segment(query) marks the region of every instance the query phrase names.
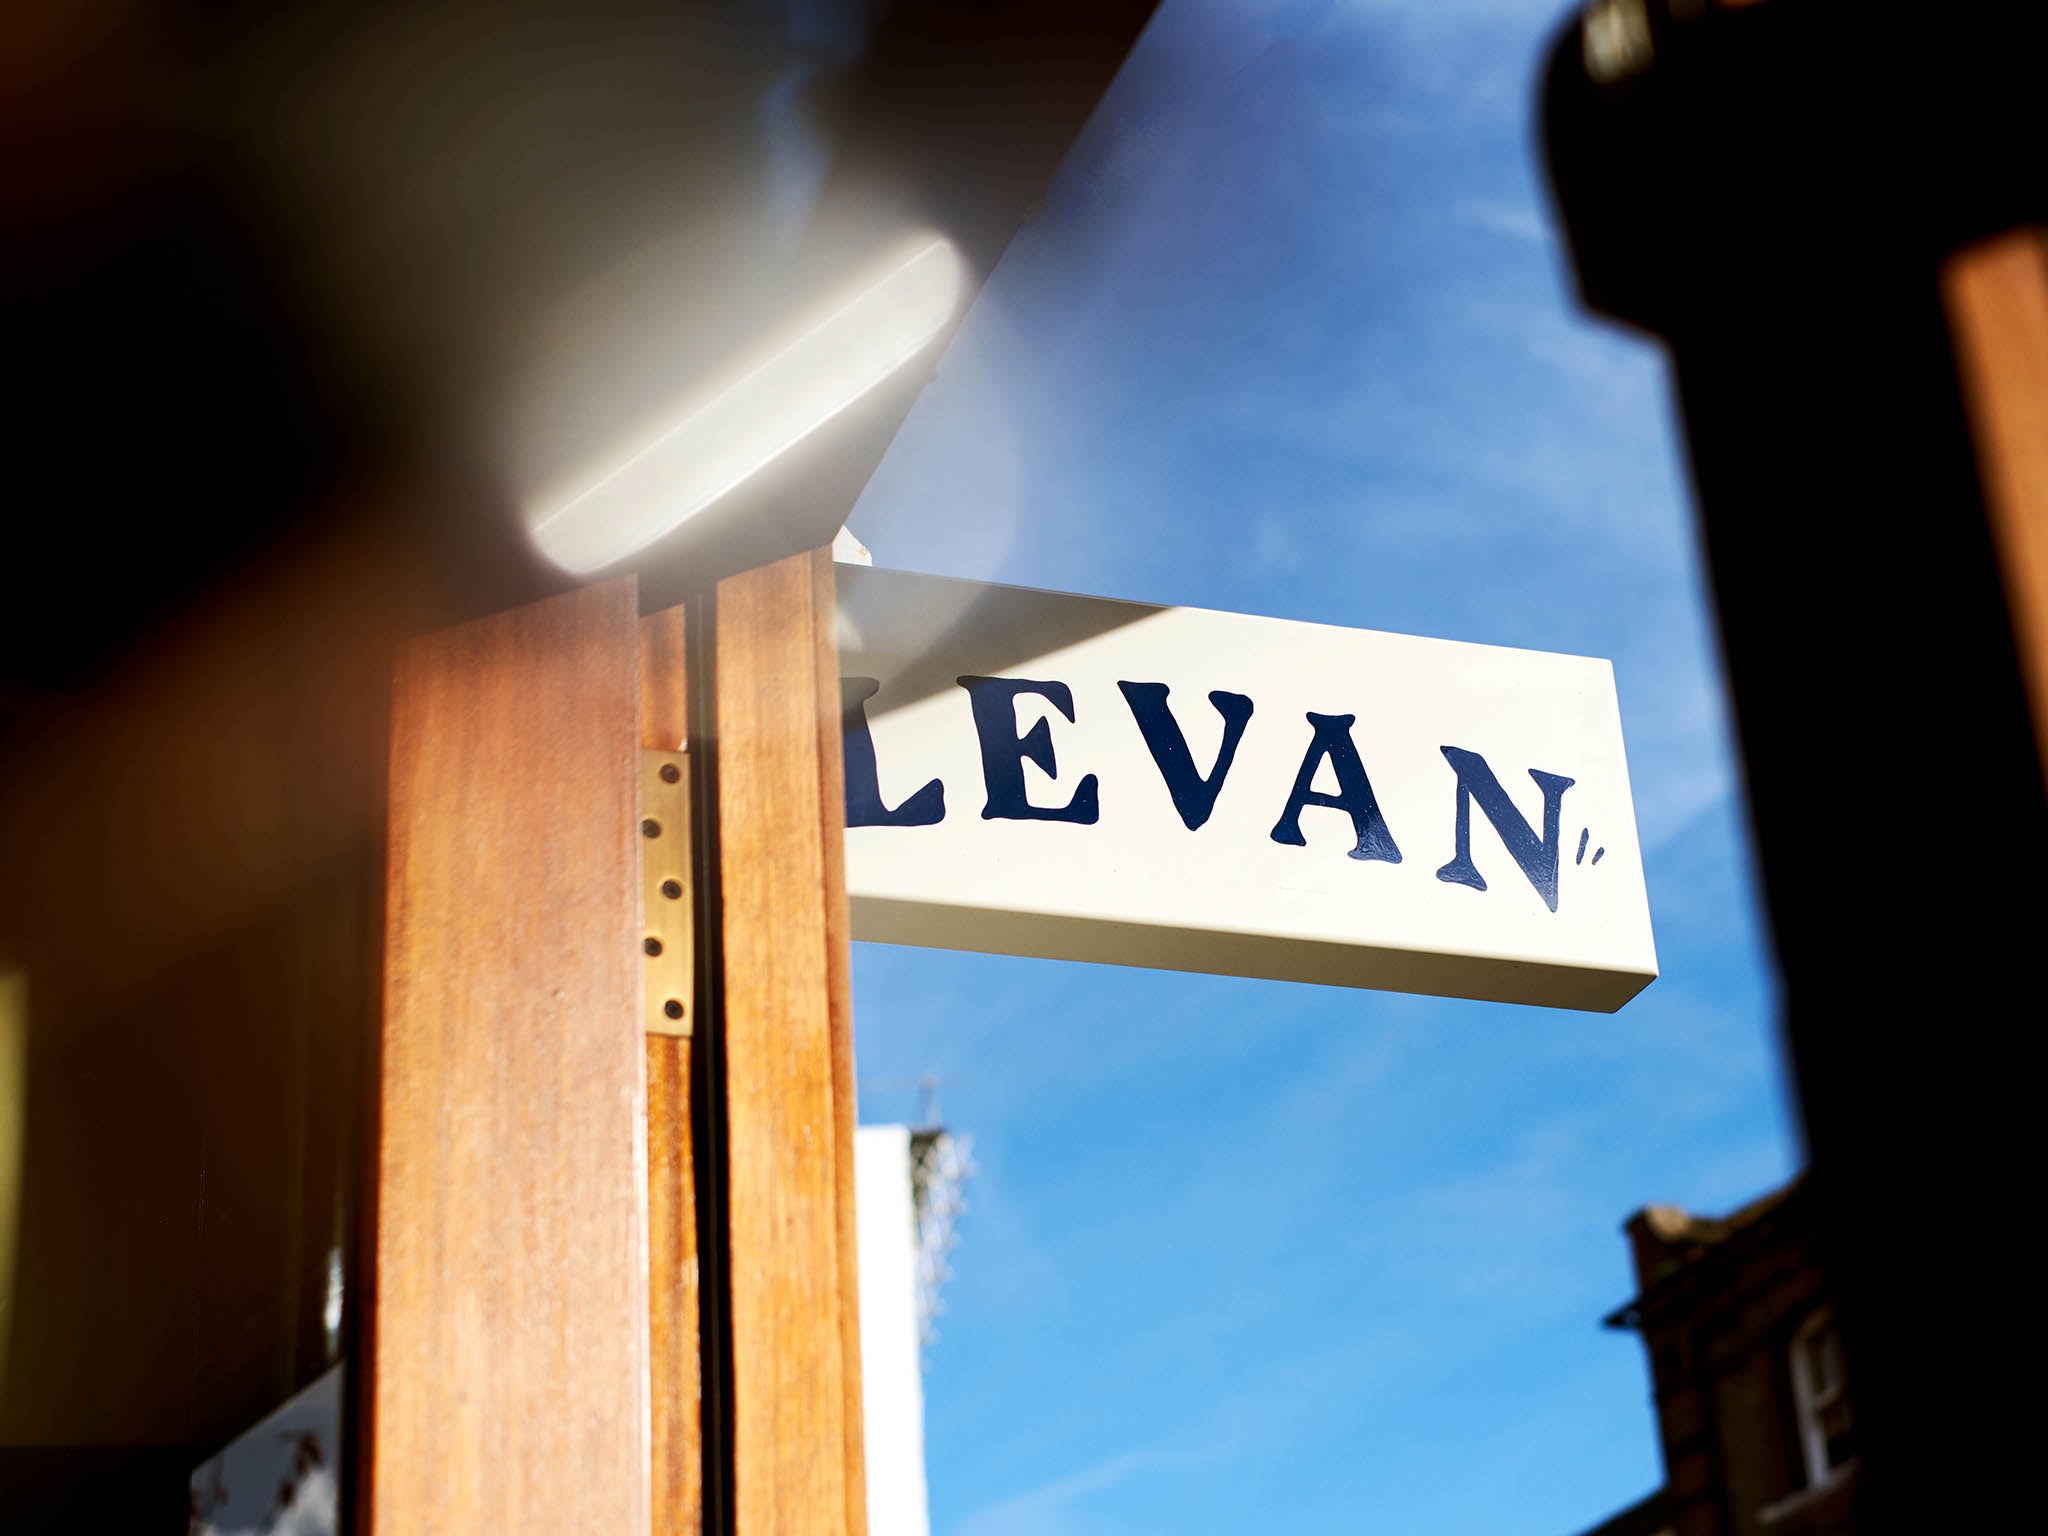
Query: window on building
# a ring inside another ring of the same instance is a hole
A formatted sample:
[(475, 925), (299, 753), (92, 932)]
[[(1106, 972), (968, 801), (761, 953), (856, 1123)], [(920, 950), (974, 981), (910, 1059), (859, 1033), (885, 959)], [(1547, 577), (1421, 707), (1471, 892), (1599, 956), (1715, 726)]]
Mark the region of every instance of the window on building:
[(1807, 1320), (1794, 1336), (1791, 1355), (1792, 1378), (1803, 1454), (1810, 1486), (1827, 1482), (1855, 1453), (1853, 1416), (1847, 1390), (1840, 1333), (1831, 1310), (1822, 1310)]

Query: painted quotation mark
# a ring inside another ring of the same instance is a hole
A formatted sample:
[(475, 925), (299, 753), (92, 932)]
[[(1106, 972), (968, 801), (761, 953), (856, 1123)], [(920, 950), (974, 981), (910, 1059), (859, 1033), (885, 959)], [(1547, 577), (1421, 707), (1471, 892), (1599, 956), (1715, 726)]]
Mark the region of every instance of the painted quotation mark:
[[(1575, 864), (1584, 864), (1589, 837), (1589, 829), (1582, 828), (1581, 835), (1578, 844)], [(1598, 864), (1605, 851), (1604, 846), (1595, 850), (1592, 862), (1594, 866)]]

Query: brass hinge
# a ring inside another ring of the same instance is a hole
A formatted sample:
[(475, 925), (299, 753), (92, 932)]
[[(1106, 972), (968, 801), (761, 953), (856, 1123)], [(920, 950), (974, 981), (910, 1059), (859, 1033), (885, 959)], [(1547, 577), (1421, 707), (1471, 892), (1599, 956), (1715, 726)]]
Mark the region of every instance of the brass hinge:
[(643, 884), (643, 951), (645, 968), (645, 1032), (688, 1037), (692, 1032), (694, 946), (692, 921), (688, 759), (686, 752), (641, 750), (639, 799)]

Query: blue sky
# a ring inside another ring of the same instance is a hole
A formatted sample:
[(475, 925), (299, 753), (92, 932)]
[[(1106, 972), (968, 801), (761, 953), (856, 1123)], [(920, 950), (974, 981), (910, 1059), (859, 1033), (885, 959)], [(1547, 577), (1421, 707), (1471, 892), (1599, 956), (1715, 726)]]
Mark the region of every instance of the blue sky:
[(918, 1075), (940, 1075), (947, 1121), (975, 1137), (979, 1165), (926, 1382), (933, 1527), (942, 1536), (1024, 1536), (1322, 1530), (1571, 1536), (1661, 1480), (1640, 1346), (1597, 1325), (1633, 1288), (1620, 1221), (1647, 1201), (1730, 1208), (1786, 1177), (1795, 1163), (1727, 720), (1660, 357), (1575, 313), (1540, 187), (1532, 129), (1537, 61), (1561, 7), (1496, 0), (1333, 4), (1167, 0), (1029, 226), (1005, 256), (852, 519), (880, 565), (1613, 658), (1664, 975), (1615, 1017), (1059, 963), (855, 946), (856, 1044), (867, 1120), (912, 1116)]

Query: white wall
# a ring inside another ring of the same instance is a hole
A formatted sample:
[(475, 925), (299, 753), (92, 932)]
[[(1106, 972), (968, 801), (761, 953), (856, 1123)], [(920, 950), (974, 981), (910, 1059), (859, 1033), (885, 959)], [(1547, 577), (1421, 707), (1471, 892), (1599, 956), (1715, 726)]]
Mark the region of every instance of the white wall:
[(929, 1536), (920, 1351), (916, 1311), (915, 1238), (910, 1132), (905, 1126), (863, 1126), (856, 1133), (856, 1160), (860, 1319), (869, 1536)]

